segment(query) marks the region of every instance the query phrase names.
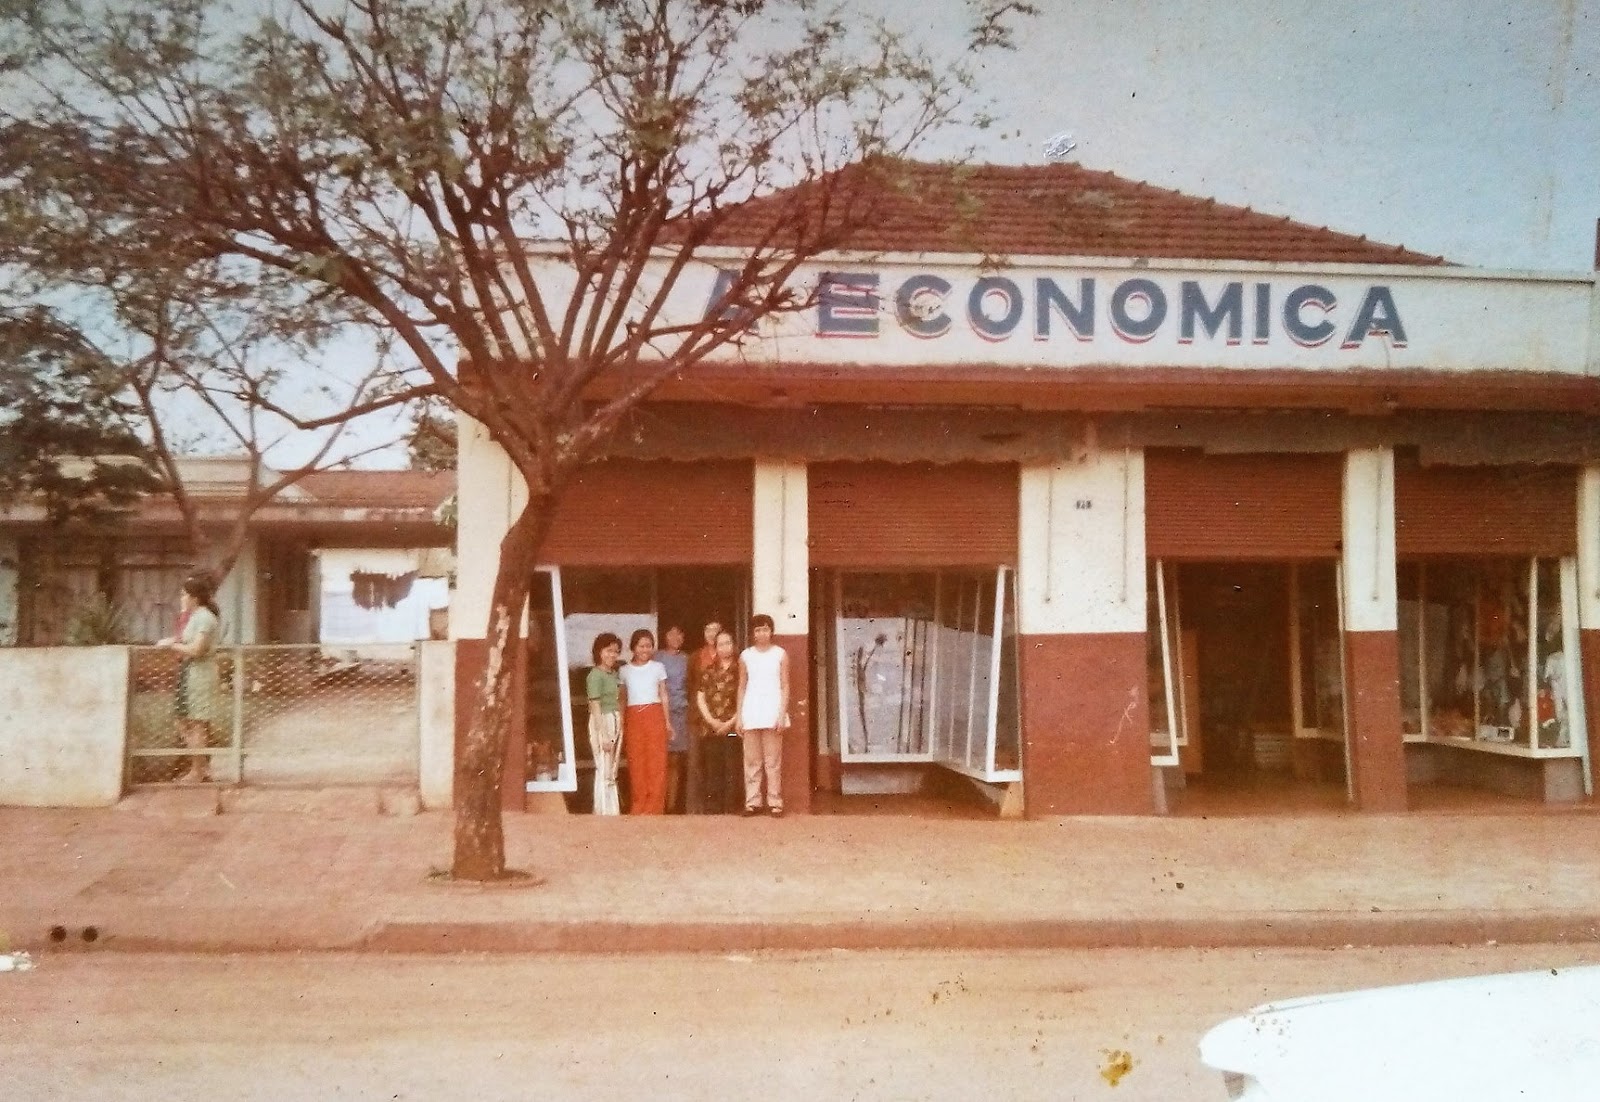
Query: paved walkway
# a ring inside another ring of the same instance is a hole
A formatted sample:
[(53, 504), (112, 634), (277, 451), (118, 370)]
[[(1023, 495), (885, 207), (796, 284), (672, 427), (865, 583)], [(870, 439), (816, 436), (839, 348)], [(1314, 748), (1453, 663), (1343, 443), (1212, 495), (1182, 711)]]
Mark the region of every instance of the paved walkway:
[(0, 809), (0, 935), (15, 949), (50, 949), (52, 926), (66, 931), (62, 948), (230, 951), (336, 949), (448, 951), (976, 947), (1315, 945), (1563, 941), (1600, 942), (1600, 816), (1583, 814), (1316, 815), (1242, 818), (1080, 818), (1025, 822), (848, 815), (749, 820), (729, 816), (650, 819), (515, 815), (506, 818), (509, 861), (539, 879), (510, 887), (455, 884), (427, 875), (449, 863), (451, 820), (445, 815), (386, 816), (313, 798), (309, 809), (210, 814), (213, 796), (197, 791), (130, 800), (105, 811)]

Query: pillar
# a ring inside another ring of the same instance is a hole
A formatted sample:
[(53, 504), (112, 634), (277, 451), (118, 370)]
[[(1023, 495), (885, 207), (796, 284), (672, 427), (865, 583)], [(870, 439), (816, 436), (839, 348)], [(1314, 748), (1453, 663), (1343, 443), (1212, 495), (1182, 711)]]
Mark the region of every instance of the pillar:
[[(488, 648), (485, 635), (501, 541), (509, 528), (515, 496), (525, 492), (504, 450), (490, 439), (487, 430), (473, 420), (458, 414), (458, 472), (456, 545), (457, 559), (457, 582), (450, 604), (450, 638), (455, 641), (454, 682), (457, 750), (474, 715), (487, 663)], [(502, 806), (507, 810), (522, 810), (525, 805), (525, 733), (520, 722), (513, 722), (502, 773)], [(521, 691), (514, 693), (520, 711)]]
[(757, 460), (754, 470), (752, 593), (752, 613), (771, 615), (775, 625), (775, 642), (786, 650), (790, 689), (789, 726), (784, 743), (784, 804), (787, 812), (808, 813), (811, 809), (812, 777), (812, 746), (810, 714), (808, 483), (806, 464)]
[(1598, 790), (1594, 782), (1600, 781), (1600, 687), (1600, 465), (1588, 465), (1582, 469), (1578, 482), (1577, 539), (1578, 620), (1583, 698), (1588, 740), (1587, 766), (1590, 771), (1590, 791)]
[(1018, 558), (1018, 622), (1025, 813), (1030, 817), (1075, 814), (1152, 814), (1155, 809), (1149, 746), (1143, 452), (1138, 449), (1091, 450), (1081, 457), (1055, 463), (1024, 466), (1020, 473), (1020, 522)]
[(1349, 781), (1355, 805), (1365, 811), (1403, 811), (1406, 807), (1406, 773), (1401, 710), (1395, 547), (1394, 462), (1392, 448), (1355, 448), (1346, 454), (1343, 477), (1342, 540), (1343, 605)]

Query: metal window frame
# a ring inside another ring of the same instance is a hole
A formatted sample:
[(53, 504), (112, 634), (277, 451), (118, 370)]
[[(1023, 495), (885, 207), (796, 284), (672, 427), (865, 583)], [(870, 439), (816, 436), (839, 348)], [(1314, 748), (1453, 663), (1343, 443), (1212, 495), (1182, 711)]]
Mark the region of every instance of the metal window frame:
[[(563, 759), (559, 765), (556, 778), (548, 781), (525, 779), (525, 792), (573, 792), (577, 790), (577, 768), (568, 653), (566, 642), (565, 617), (560, 568), (554, 564), (535, 567), (535, 574), (547, 574), (551, 588), (551, 602), (555, 660), (564, 748)], [(654, 604), (654, 584), (652, 580), (652, 604)]]

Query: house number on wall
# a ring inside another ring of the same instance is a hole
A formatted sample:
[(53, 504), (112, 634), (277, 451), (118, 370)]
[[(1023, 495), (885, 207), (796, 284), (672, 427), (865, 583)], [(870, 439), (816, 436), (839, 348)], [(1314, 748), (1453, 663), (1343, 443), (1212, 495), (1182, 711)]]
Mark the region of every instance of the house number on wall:
[(1092, 508), (1092, 499), (1077, 499), (1075, 502), (1075, 509), (1080, 510), (1088, 510)]

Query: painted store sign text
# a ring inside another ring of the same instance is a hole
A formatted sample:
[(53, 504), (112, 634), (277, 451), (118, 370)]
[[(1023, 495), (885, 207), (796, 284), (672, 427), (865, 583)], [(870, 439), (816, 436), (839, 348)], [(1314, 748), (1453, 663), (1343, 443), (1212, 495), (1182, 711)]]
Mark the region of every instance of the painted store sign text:
[[(817, 293), (815, 332), (821, 337), (877, 338), (887, 304), (901, 329), (917, 338), (938, 339), (960, 323), (987, 341), (1001, 342), (1027, 331), (1039, 342), (1068, 334), (1082, 342), (1093, 341), (1101, 324), (1126, 343), (1141, 344), (1163, 334), (1181, 344), (1209, 342), (1269, 344), (1277, 331), (1304, 347), (1320, 347), (1338, 338), (1340, 348), (1355, 349), (1374, 338), (1396, 349), (1406, 346), (1406, 330), (1388, 285), (1366, 285), (1358, 301), (1342, 303), (1331, 289), (1315, 283), (1288, 285), (1237, 280), (1206, 288), (1194, 280), (1160, 282), (1144, 276), (1111, 281), (1091, 276), (1065, 280), (1042, 276), (1022, 280), (996, 274), (977, 278), (960, 294), (955, 283), (939, 274), (917, 273), (886, 289), (878, 272), (831, 272), (822, 274)], [(733, 273), (721, 272), (708, 304), (713, 309), (731, 282)]]

